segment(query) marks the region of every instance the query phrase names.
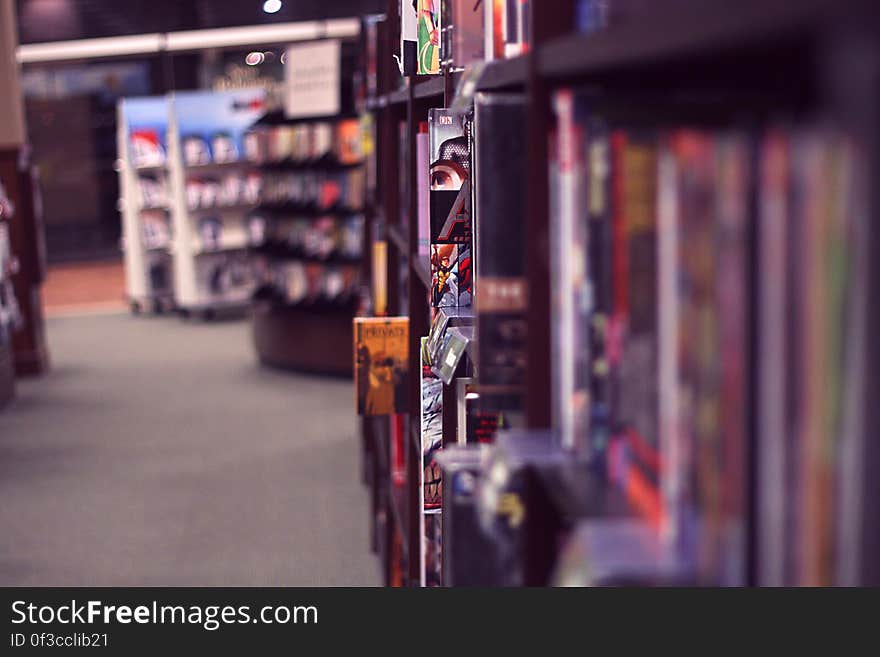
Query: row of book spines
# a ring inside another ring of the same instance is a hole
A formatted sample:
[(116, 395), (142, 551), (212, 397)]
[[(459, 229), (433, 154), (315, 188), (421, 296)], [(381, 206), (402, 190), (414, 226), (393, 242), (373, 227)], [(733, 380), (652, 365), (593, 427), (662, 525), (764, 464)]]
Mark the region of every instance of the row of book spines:
[[(612, 226), (611, 242), (613, 314), (623, 329), (629, 329), (632, 281), (629, 241), (651, 228), (652, 214), (656, 211), (651, 200), (657, 196), (657, 162), (672, 153), (677, 159), (684, 174), (696, 179), (706, 172), (698, 167), (714, 149), (721, 159), (719, 178), (722, 212), (714, 231), (724, 239), (731, 238), (730, 208), (739, 208), (739, 216), (743, 218), (747, 202), (748, 152), (756, 140), (744, 135), (721, 137), (717, 134), (681, 131), (644, 139), (624, 130), (613, 130), (602, 135), (611, 143), (611, 168), (615, 173), (610, 184), (614, 208), (605, 217)], [(721, 437), (727, 461), (722, 479), (732, 483), (720, 512), (742, 505), (742, 456), (729, 448), (744, 443), (743, 411), (744, 399), (742, 362), (748, 357), (743, 317), (740, 322), (733, 319), (717, 326), (712, 336), (726, 357), (720, 367), (727, 375), (722, 381), (723, 394), (713, 402), (728, 409), (730, 420), (722, 431), (736, 436)], [(804, 358), (820, 366), (825, 353), (836, 353), (835, 363), (841, 364), (841, 324), (818, 322), (818, 316), (831, 317), (827, 310), (842, 307), (845, 287), (842, 283), (841, 266), (844, 240), (831, 240), (829, 267), (807, 267), (802, 282), (809, 289), (822, 291), (812, 295), (813, 303), (806, 306), (804, 319), (820, 329), (809, 331)], [(813, 428), (802, 437), (806, 447), (813, 443), (813, 456), (804, 476), (817, 485), (799, 501), (813, 512), (803, 514), (812, 519), (802, 529), (803, 537), (814, 553), (810, 561), (815, 571), (822, 562), (827, 579), (829, 562), (827, 544), (831, 537), (829, 503), (832, 498), (828, 472), (815, 454), (824, 425), (826, 436), (832, 435), (828, 413), (822, 418), (820, 409), (806, 425)], [(705, 240), (712, 234), (700, 230), (700, 217), (692, 212), (681, 219), (681, 230), (690, 225), (690, 233), (680, 236), (685, 245), (681, 258), (684, 265), (689, 265), (698, 277), (702, 272), (729, 281), (731, 271), (736, 272), (737, 284), (715, 292), (735, 310), (745, 306), (744, 229), (739, 226), (739, 244), (722, 253), (717, 264), (706, 260), (713, 244)], [(811, 376), (802, 394), (815, 402), (811, 407), (839, 409), (841, 372), (830, 371), (831, 377)], [(570, 166), (571, 160), (564, 161), (571, 144), (561, 143), (559, 149), (560, 167)], [(822, 198), (814, 198), (813, 220), (820, 215), (814, 209), (823, 207)], [(813, 190), (822, 188), (820, 177), (813, 171)], [(611, 344), (608, 355), (614, 360), (619, 347)], [(831, 285), (820, 285), (819, 280), (832, 281)], [(738, 160), (737, 166), (730, 167), (731, 158)], [(705, 479), (719, 479), (709, 472)], [(618, 330), (610, 333), (619, 336), (626, 332)], [(594, 189), (590, 181), (583, 181), (588, 188)], [(569, 132), (564, 137), (578, 139)]]

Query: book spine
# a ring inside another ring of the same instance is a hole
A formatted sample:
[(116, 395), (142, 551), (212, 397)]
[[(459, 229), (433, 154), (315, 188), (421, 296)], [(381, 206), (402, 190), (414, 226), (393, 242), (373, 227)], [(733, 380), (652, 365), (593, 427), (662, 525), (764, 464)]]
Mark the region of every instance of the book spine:
[(420, 124), (419, 131), (416, 137), (417, 163), (417, 174), (416, 178), (418, 217), (418, 256), (428, 256), (430, 249), (430, 141), (427, 121)]
[(557, 129), (555, 142), (550, 149), (555, 157), (555, 183), (551, 191), (556, 208), (552, 215), (559, 219), (551, 225), (552, 255), (551, 260), (554, 317), (553, 340), (554, 351), (553, 364), (555, 422), (565, 448), (587, 450), (590, 412), (589, 388), (590, 380), (589, 327), (592, 311), (592, 295), (589, 282), (588, 212), (586, 199), (585, 112), (576, 111), (575, 105), (579, 103), (570, 90), (562, 90), (556, 96)]
[(759, 342), (757, 354), (758, 442), (761, 446), (761, 457), (757, 474), (758, 518), (758, 584), (768, 586), (782, 586), (786, 584), (785, 513), (787, 495), (786, 478), (786, 410), (787, 404), (785, 379), (787, 352), (786, 328), (787, 266), (786, 250), (788, 214), (788, 165), (786, 140), (782, 130), (773, 130), (764, 137), (760, 157), (760, 195), (757, 233), (758, 245), (758, 264), (761, 280), (757, 298)]
[(477, 262), (480, 288), (476, 301), (478, 344), (478, 368), (481, 385), (495, 389), (480, 394), (484, 410), (522, 411), (522, 391), (525, 383), (527, 283), (523, 266), (526, 243), (523, 186), (515, 182), (523, 180), (526, 156), (523, 140), (519, 138), (525, 119), (526, 107), (524, 99), (520, 96), (478, 94), (475, 103), (475, 126), (477, 147), (479, 243)]
[(590, 407), (588, 455), (594, 467), (604, 475), (607, 467), (607, 454), (611, 433), (612, 381), (610, 375), (608, 335), (611, 309), (611, 250), (612, 246), (611, 227), (611, 170), (609, 134), (605, 121), (598, 117), (592, 117), (587, 124), (586, 136), (587, 140), (586, 150), (588, 171), (587, 184), (588, 222), (586, 240), (587, 247), (588, 295), (592, 310), (589, 320), (589, 344), (587, 348), (590, 361), (589, 373), (590, 381)]

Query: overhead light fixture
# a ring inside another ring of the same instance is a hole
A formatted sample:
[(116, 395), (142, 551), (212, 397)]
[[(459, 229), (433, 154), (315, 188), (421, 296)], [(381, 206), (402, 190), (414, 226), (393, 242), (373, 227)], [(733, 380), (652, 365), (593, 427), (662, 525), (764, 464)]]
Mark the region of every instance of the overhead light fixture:
[(270, 14), (277, 13), (282, 7), (282, 0), (266, 0), (263, 4), (263, 11)]
[(345, 18), (315, 21), (275, 23), (240, 27), (194, 30), (89, 39), (37, 43), (20, 45), (17, 49), (17, 59), (22, 64), (83, 59), (92, 59), (165, 52), (177, 52), (200, 51), (211, 48), (255, 47), (259, 44), (278, 44), (326, 38), (349, 38), (359, 35), (360, 23), (358, 18)]
[(261, 64), (265, 60), (265, 56), (263, 52), (254, 51), (247, 54), (245, 58), (246, 64), (251, 66), (255, 66)]

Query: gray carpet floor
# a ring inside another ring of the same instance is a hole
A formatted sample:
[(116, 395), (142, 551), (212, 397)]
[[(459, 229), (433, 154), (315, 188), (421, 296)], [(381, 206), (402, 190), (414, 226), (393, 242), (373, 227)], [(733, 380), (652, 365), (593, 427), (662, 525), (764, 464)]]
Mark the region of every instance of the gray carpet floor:
[(53, 368), (49, 376), (19, 383), (17, 399), (0, 414), (0, 585), (167, 586), (378, 585), (380, 564), (368, 550), (368, 496), (359, 478), (359, 443), (356, 436), (351, 382), (270, 371), (256, 365), (247, 322), (185, 323), (175, 318), (107, 315), (50, 319), (48, 329)]

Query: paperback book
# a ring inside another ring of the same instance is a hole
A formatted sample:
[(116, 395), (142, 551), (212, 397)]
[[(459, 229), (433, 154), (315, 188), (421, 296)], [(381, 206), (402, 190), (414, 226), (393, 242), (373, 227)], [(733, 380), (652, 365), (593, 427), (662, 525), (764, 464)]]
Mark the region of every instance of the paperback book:
[(406, 412), (408, 370), (407, 366), (409, 331), (409, 323), (407, 317), (383, 318), (371, 318), (359, 317), (354, 319), (354, 348), (357, 414), (367, 416), (388, 415)]

